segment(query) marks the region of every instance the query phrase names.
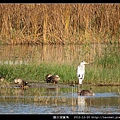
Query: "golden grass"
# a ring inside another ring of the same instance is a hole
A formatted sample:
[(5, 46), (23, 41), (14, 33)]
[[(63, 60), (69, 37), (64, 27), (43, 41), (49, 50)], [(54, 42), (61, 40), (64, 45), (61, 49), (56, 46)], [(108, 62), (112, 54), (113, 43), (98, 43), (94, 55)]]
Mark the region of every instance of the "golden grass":
[(119, 38), (120, 16), (120, 4), (0, 4), (0, 40), (1, 44), (72, 44), (78, 44), (91, 42), (94, 43), (102, 42), (102, 43), (106, 42), (115, 41), (120, 42)]

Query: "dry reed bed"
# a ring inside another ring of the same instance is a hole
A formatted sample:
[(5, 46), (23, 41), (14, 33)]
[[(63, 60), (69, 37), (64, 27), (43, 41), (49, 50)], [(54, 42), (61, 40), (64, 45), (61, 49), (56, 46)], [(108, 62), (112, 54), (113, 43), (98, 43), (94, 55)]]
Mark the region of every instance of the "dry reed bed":
[(0, 40), (1, 44), (70, 44), (68, 43), (76, 44), (92, 42), (93, 43), (100, 42), (104, 43), (105, 42), (113, 42), (115, 41), (120, 42), (119, 36), (120, 20), (120, 4), (0, 4)]

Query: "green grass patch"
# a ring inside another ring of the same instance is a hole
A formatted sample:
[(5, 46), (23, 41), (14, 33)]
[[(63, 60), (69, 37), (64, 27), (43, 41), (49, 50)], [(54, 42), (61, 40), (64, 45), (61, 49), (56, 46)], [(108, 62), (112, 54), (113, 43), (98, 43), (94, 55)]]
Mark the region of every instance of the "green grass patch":
[(5, 77), (6, 79), (7, 80), (12, 81), (16, 78), (22, 78), (26, 80), (37, 81), (44, 81), (45, 79), (46, 74), (50, 73), (53, 74), (58, 74), (60, 76), (61, 80), (61, 82), (72, 81), (70, 80), (76, 79), (76, 72), (75, 68), (71, 65), (72, 66), (67, 65), (63, 65), (51, 64), (53, 65), (49, 64), (44, 63), (40, 64), (36, 64), (24, 65), (26, 64), (20, 65), (0, 65), (0, 75)]
[[(22, 65), (0, 65), (0, 75), (5, 77), (7, 81), (12, 81), (16, 78), (20, 78), (31, 81), (32, 82), (38, 81), (40, 82), (44, 82), (46, 74), (50, 73), (53, 74), (58, 74), (60, 77), (61, 78), (60, 83), (68, 83), (73, 81), (77, 81), (76, 72), (77, 68), (73, 65), (65, 65), (49, 64), (44, 63), (37, 65), (38, 64)], [(112, 83), (118, 83), (120, 82), (119, 80), (120, 76), (119, 72), (120, 68), (119, 66), (115, 66), (117, 67), (113, 69), (112, 67), (110, 68), (104, 67), (104, 65), (92, 64), (90, 64), (86, 66), (86, 70), (84, 82), (82, 83), (87, 84), (101, 84)]]
[(120, 56), (119, 47), (116, 47), (114, 44), (112, 47), (109, 45), (103, 50), (103, 54), (100, 56), (96, 56), (96, 61), (93, 63), (85, 67), (87, 67), (86, 69), (86, 73), (85, 77), (86, 81), (85, 81), (86, 83), (99, 84), (120, 84)]

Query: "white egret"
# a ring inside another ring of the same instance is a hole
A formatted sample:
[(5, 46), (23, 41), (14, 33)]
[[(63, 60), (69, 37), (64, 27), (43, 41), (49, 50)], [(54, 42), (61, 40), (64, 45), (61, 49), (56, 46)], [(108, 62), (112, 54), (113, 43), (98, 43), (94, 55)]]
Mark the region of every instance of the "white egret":
[(80, 85), (82, 85), (82, 81), (84, 80), (85, 70), (85, 64), (90, 64), (84, 61), (82, 61), (78, 67), (77, 70), (77, 75), (79, 82)]

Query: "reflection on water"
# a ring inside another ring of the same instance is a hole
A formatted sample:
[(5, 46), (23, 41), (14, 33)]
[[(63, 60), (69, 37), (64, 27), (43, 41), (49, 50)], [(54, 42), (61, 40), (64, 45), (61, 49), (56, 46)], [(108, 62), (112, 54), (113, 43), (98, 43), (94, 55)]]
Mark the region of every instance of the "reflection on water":
[(67, 61), (69, 63), (75, 63), (75, 61), (77, 66), (78, 62), (84, 59), (86, 61), (93, 62), (96, 55), (98, 55), (102, 54), (102, 52), (103, 48), (107, 45), (101, 44), (93, 44), (87, 45), (87, 44), (85, 45), (48, 45), (38, 46), (30, 46), (22, 45), (24, 46), (16, 45), (18, 46), (1, 45), (0, 48), (0, 63), (3, 64), (20, 64), (24, 63), (25, 64), (33, 62), (40, 63), (44, 61), (45, 62), (54, 62), (52, 61), (59, 63), (63, 63)]
[(85, 113), (85, 110), (87, 106), (85, 100), (85, 96), (78, 96), (78, 112), (83, 113)]
[[(78, 96), (77, 94), (77, 90), (75, 87), (71, 87), (67, 85), (60, 85), (62, 84), (56, 85), (44, 84), (44, 86), (42, 82), (42, 86), (41, 84), (37, 86), (36, 88), (34, 84), (31, 84), (32, 87), (26, 90), (22, 90), (22, 89), (16, 87), (6, 88), (1, 88), (0, 95), (0, 113), (2, 114), (9, 113), (32, 114), (46, 114), (51, 113), (74, 114), (91, 113), (95, 114), (100, 113), (114, 113), (119, 114), (120, 110), (120, 93), (119, 95), (117, 91), (118, 91), (119, 87), (108, 87), (110, 86), (100, 88), (93, 86), (93, 91), (95, 92), (95, 96)], [(87, 90), (88, 88), (89, 90), (89, 86), (85, 86)]]

